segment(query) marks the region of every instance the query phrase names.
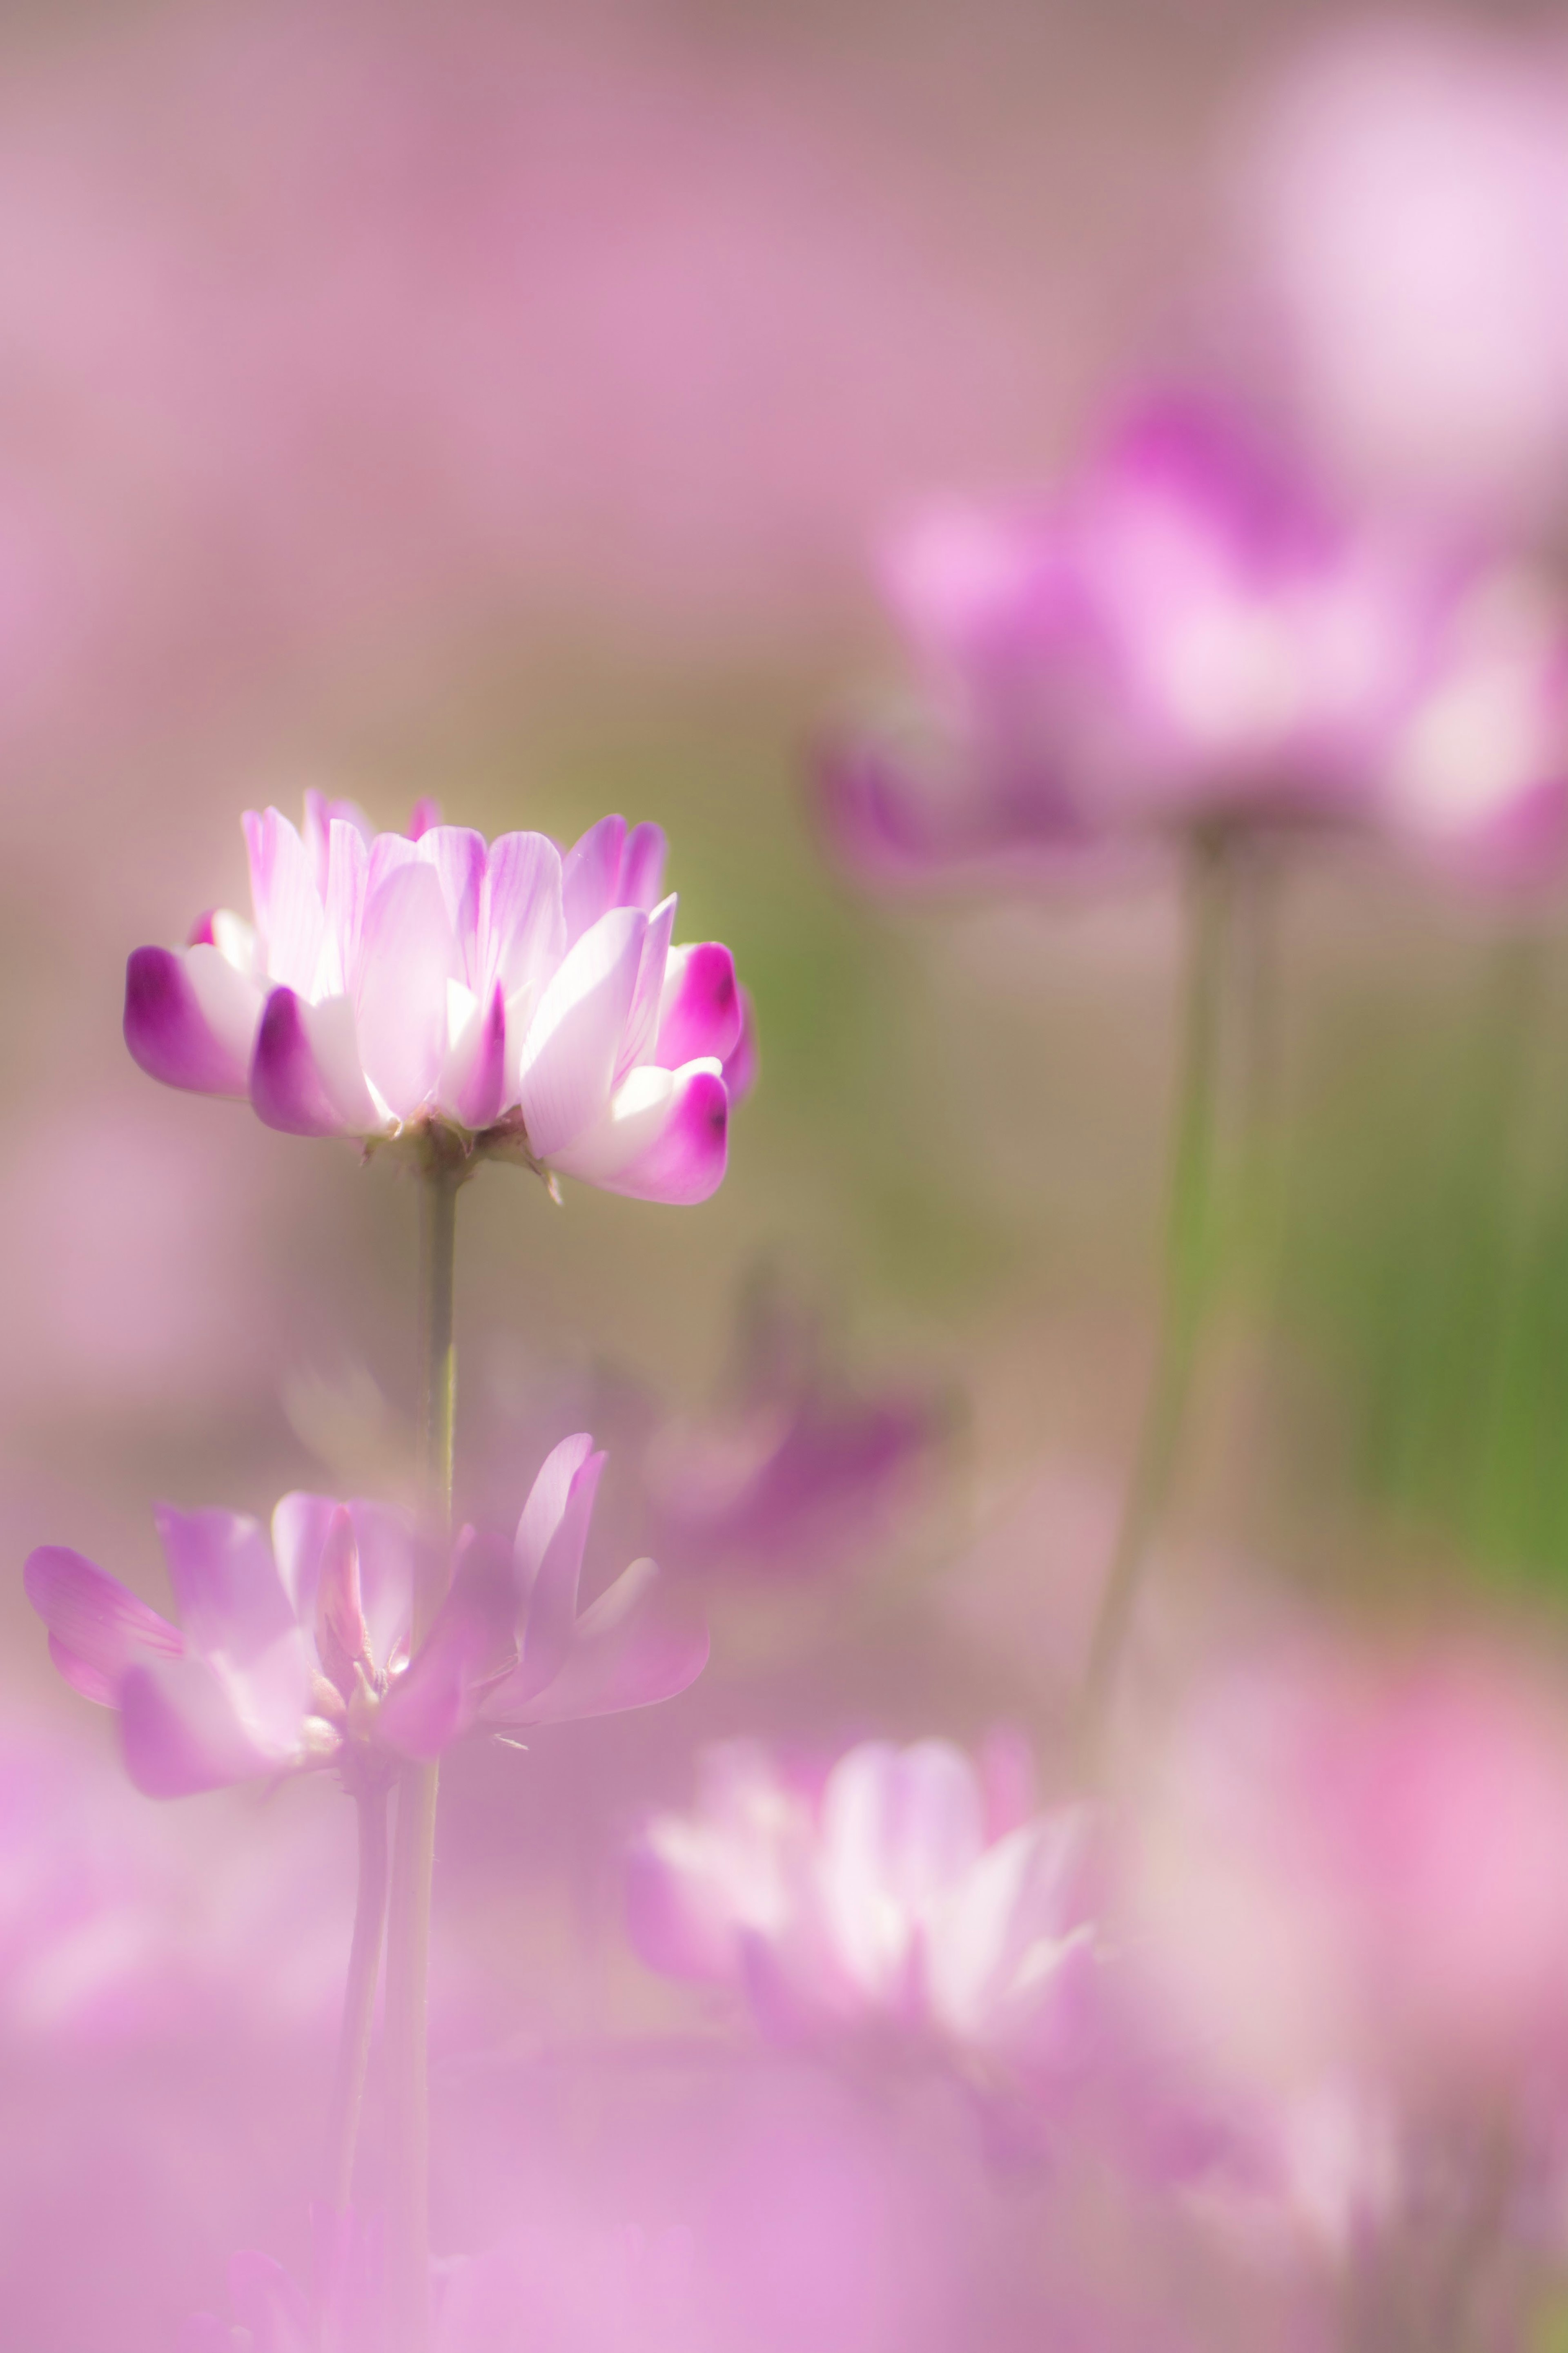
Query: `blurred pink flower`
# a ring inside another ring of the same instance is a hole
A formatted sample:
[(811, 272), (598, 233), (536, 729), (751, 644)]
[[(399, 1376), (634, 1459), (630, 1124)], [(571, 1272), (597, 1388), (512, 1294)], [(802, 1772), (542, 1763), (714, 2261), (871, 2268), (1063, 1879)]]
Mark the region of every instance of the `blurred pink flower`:
[(930, 2036), (973, 2059), (1051, 2068), (1079, 2057), (1089, 1983), (1097, 1965), (1097, 1934), (1090, 1910), (1091, 1833), (1088, 1813), (1074, 1807), (998, 1829), (989, 1822), (983, 1777), (960, 1749), (931, 1739), (904, 1749), (871, 1741), (841, 1757), (816, 1799), (755, 1744), (733, 1743), (705, 1753), (695, 1813), (658, 1815), (644, 1829), (628, 1865), (632, 1936), (644, 1959), (669, 1975), (745, 1988), (766, 2022), (786, 2032), (879, 2026)]
[(373, 1504), (293, 1493), (278, 1504), (269, 1541), (255, 1520), (223, 1511), (157, 1515), (183, 1623), (177, 1628), (77, 1553), (53, 1546), (35, 1550), (25, 1567), (27, 1595), (49, 1628), (49, 1651), (61, 1674), (86, 1697), (118, 1710), (127, 1770), (146, 1794), (170, 1797), (246, 1779), (335, 1764), (353, 1786), (384, 1773), (393, 1756), (432, 1757), (479, 1722), (519, 1725), (603, 1714), (653, 1703), (686, 1688), (707, 1660), (707, 1631), (688, 1608), (671, 1609), (653, 1561), (637, 1561), (580, 1616), (576, 1604), (584, 1547), (603, 1460), (584, 1434), (562, 1441), (541, 1469), (512, 1542), (466, 1530), (457, 1547), (451, 1588), (416, 1656), (408, 1661), (416, 1540), (403, 1515)]
[(729, 952), (716, 944), (671, 948), (676, 898), (658, 899), (666, 847), (659, 828), (605, 818), (563, 857), (544, 835), (520, 833), (496, 839), (426, 821), (411, 835), (371, 834), (358, 813), (308, 795), (303, 835), (275, 809), (246, 817), (255, 923), (223, 911), (203, 918), (185, 949), (139, 948), (127, 970), (125, 1036), (132, 1055), (153, 1076), (181, 1089), (248, 1097), (265, 1123), (294, 1134), (390, 1138), (436, 1122), (460, 1132), (467, 1149), (504, 1151), (633, 1197), (689, 1203), (708, 1198), (725, 1172), (731, 1056), (749, 1064), (742, 1008)]
[(1048, 505), (937, 507), (915, 522), (891, 549), (887, 575), (890, 599), (922, 663), (934, 707), (935, 745), (906, 754), (889, 739), (852, 741), (829, 752), (822, 776), (828, 826), (851, 860), (879, 880), (1091, 871), (1172, 828), (1199, 824), (1333, 822), (1359, 814), (1389, 733), (1423, 675), (1447, 575), (1381, 537), (1321, 512), (1306, 485), (1237, 420), (1190, 402), (1152, 403), (1079, 482)]
[(1543, 30), (1410, 16), (1352, 24), (1299, 52), (1272, 83), (1251, 96), (1232, 185), (1250, 319), (1318, 448), (1355, 491), (1533, 533), (1560, 507), (1568, 438), (1568, 55)]
[(1445, 617), (1436, 660), (1393, 737), (1379, 776), (1378, 817), (1391, 841), (1464, 881), (1504, 889), (1552, 881), (1561, 874), (1568, 839), (1568, 607), (1542, 573), (1500, 565), (1478, 567)]
[(1384, 1662), (1321, 1643), (1262, 1653), (1211, 1674), (1146, 1757), (1130, 1852), (1132, 1938), (1159, 2013), (1236, 2084), (1286, 2089), (1346, 2076), (1501, 2098), (1568, 2065), (1568, 1704), (1548, 1678), (1503, 1652), (1452, 1643)]
[(910, 1517), (933, 1467), (948, 1417), (938, 1395), (906, 1385), (864, 1392), (847, 1387), (824, 1365), (816, 1324), (808, 1314), (772, 1293), (753, 1304), (742, 1337), (743, 1359), (727, 1384), (726, 1411), (664, 1425), (647, 1449), (645, 1469), (658, 1556), (673, 1569), (729, 1579), (749, 1575), (788, 1580), (821, 1578), (868, 1556), (890, 1530)]

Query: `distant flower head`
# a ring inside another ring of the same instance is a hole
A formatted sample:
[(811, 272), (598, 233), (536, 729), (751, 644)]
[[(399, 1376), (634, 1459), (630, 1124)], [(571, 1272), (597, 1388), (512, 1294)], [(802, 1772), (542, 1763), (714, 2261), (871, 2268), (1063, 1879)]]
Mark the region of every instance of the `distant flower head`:
[(1380, 2080), (1422, 2096), (1510, 2101), (1521, 2087), (1568, 2080), (1568, 1711), (1549, 1680), (1505, 1654), (1448, 1642), (1385, 1661), (1323, 1642), (1248, 1655), (1209, 1675), (1147, 1757), (1147, 1783), (1135, 1812), (1130, 1936), (1159, 2010), (1238, 2084), (1289, 2094), (1326, 2079)]
[(850, 860), (882, 881), (981, 873), (1090, 872), (1184, 825), (1342, 821), (1369, 790), (1387, 733), (1421, 677), (1444, 578), (1391, 544), (1322, 512), (1303, 483), (1237, 425), (1190, 404), (1153, 405), (1053, 501), (991, 505), (949, 501), (917, 518), (891, 548), (885, 572), (890, 602), (921, 661), (928, 695), (924, 734), (854, 739), (829, 753), (823, 776), (828, 822)]
[(496, 839), (441, 824), (424, 804), (409, 834), (374, 834), (357, 810), (309, 795), (302, 832), (274, 809), (246, 816), (254, 920), (222, 911), (202, 917), (184, 949), (139, 948), (128, 963), (124, 1035), (137, 1062), (164, 1083), (202, 1092), (246, 1096), (267, 1124), (295, 1134), (384, 1139), (443, 1127), (468, 1151), (501, 1152), (633, 1197), (683, 1203), (705, 1199), (723, 1178), (731, 1094), (747, 1083), (755, 1057), (730, 952), (716, 944), (672, 946), (676, 898), (660, 896), (666, 843), (658, 828), (605, 818), (563, 856), (546, 836), (519, 832)]
[(721, 1409), (704, 1418), (669, 1423), (653, 1440), (647, 1465), (656, 1550), (668, 1567), (722, 1580), (751, 1576), (784, 1582), (822, 1578), (855, 1560), (865, 1562), (893, 1527), (908, 1518), (940, 1451), (945, 1416), (939, 1397), (906, 1383), (868, 1391), (850, 1388), (826, 1367), (816, 1318), (770, 1286), (754, 1295), (742, 1325), (742, 1359), (730, 1369)]
[(657, 1816), (646, 1828), (630, 1861), (633, 1938), (646, 1961), (673, 1976), (745, 1988), (766, 2023), (784, 2033), (889, 2030), (931, 2038), (974, 2063), (1053, 2070), (1079, 2056), (1097, 1946), (1090, 1904), (1091, 1836), (1087, 1815), (1072, 1808), (1001, 1830), (990, 1822), (980, 1773), (959, 1749), (931, 1739), (904, 1749), (874, 1741), (847, 1752), (814, 1797), (760, 1747), (741, 1742), (707, 1752), (696, 1811)]
[(537, 1477), (513, 1541), (466, 1529), (458, 1542), (450, 1589), (425, 1641), (409, 1660), (417, 1541), (403, 1515), (377, 1504), (294, 1493), (279, 1503), (269, 1536), (254, 1519), (224, 1511), (159, 1513), (159, 1525), (181, 1618), (176, 1626), (79, 1555), (57, 1546), (36, 1549), (26, 1565), (26, 1594), (49, 1629), (49, 1651), (61, 1674), (84, 1696), (118, 1710), (127, 1770), (148, 1795), (169, 1796), (331, 1764), (354, 1786), (402, 1756), (432, 1757), (476, 1724), (528, 1724), (610, 1713), (667, 1698), (689, 1684), (707, 1659), (707, 1632), (687, 1607), (672, 1608), (653, 1561), (638, 1560), (580, 1615), (577, 1580), (603, 1459), (582, 1434), (557, 1446)]
[(1380, 777), (1378, 817), (1393, 842), (1462, 879), (1506, 888), (1552, 881), (1561, 873), (1568, 843), (1568, 608), (1542, 574), (1501, 565), (1477, 569), (1446, 617), (1437, 659), (1394, 735)]

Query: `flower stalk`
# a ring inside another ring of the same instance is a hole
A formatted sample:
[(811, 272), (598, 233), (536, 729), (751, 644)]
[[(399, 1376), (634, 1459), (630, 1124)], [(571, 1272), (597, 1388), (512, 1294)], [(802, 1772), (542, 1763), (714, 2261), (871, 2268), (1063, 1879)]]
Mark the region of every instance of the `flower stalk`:
[[(428, 1957), (438, 1773), (435, 1759), (405, 1764), (399, 1778), (388, 1930), (386, 2028), (391, 2161), (387, 2204), (387, 2278), (391, 2339), (400, 2353), (426, 2353), (428, 2343), (428, 2098), (426, 2042)], [(419, 1465), (429, 1537), (416, 1568), (410, 1649), (416, 1655), (444, 1599), (449, 1575), (456, 1379), (453, 1303), (457, 1198), (464, 1172), (432, 1144), (421, 1178)]]
[(1225, 829), (1205, 828), (1192, 835), (1186, 874), (1185, 967), (1179, 1041), (1179, 1060), (1170, 1152), (1159, 1327), (1153, 1368), (1110, 1565), (1093, 1626), (1078, 1708), (1080, 1740), (1091, 1745), (1108, 1710), (1149, 1551), (1168, 1495), (1187, 1418), (1196, 1352), (1210, 1287), (1221, 1025), (1232, 888), (1232, 843)]

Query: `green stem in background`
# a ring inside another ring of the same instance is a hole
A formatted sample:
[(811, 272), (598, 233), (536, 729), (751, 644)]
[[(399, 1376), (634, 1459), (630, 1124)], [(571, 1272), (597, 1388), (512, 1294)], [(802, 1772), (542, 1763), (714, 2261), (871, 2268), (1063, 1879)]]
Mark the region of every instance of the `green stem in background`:
[[(399, 2353), (426, 2353), (429, 2339), (428, 2099), (426, 2055), (426, 1994), (438, 1767), (435, 1762), (404, 1766), (399, 1781), (388, 1934), (386, 2039), (390, 2140), (386, 2274), (391, 2339)], [(411, 1651), (417, 1650), (441, 1605), (449, 1574), (456, 1375), (453, 1316), (456, 1206), (461, 1174), (433, 1153), (422, 1179), (420, 1260), (420, 1447), (428, 1543), (422, 1547), (414, 1599)]]
[(1196, 1345), (1208, 1291), (1219, 1050), (1230, 888), (1231, 845), (1223, 833), (1203, 832), (1191, 841), (1186, 881), (1186, 961), (1179, 1043), (1179, 1062), (1170, 1156), (1160, 1319), (1154, 1366), (1109, 1573), (1091, 1634), (1079, 1707), (1080, 1736), (1091, 1741), (1106, 1712), (1130, 1624), (1147, 1552), (1167, 1497), (1186, 1417)]
[(356, 1792), (359, 1858), (356, 1905), (327, 2137), (327, 2195), (334, 2211), (342, 2213), (350, 2203), (356, 2142), (369, 2056), (387, 1894), (388, 1862), (387, 1789), (379, 1786)]

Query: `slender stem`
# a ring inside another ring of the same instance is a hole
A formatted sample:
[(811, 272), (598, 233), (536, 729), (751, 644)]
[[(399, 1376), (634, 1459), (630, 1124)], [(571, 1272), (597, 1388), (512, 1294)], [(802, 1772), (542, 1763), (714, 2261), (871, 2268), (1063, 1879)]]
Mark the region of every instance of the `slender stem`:
[[(386, 2015), (391, 2156), (388, 2203), (387, 2279), (391, 2338), (398, 2353), (426, 2353), (429, 2343), (428, 2097), (426, 2058), (426, 1994), (438, 1767), (433, 1763), (406, 1765), (400, 1774), (389, 1915)], [(423, 1177), (420, 1260), (420, 1450), (428, 1526), (416, 1586), (411, 1648), (417, 1649), (441, 1604), (448, 1577), (456, 1383), (452, 1308), (458, 1172), (433, 1158)]]
[(1186, 956), (1177, 1082), (1170, 1155), (1160, 1324), (1153, 1369), (1114, 1550), (1092, 1632), (1079, 1706), (1080, 1737), (1091, 1741), (1109, 1703), (1150, 1544), (1165, 1502), (1185, 1420), (1196, 1345), (1208, 1285), (1219, 1041), (1230, 875), (1230, 848), (1222, 835), (1202, 834), (1192, 842), (1187, 877)]
[(357, 2135), (369, 2056), (387, 1894), (388, 1866), (387, 1790), (379, 1786), (356, 1792), (358, 1829), (358, 1875), (356, 1905), (329, 2120), (327, 2173), (328, 2196), (333, 2210), (341, 2214), (350, 2203)]

